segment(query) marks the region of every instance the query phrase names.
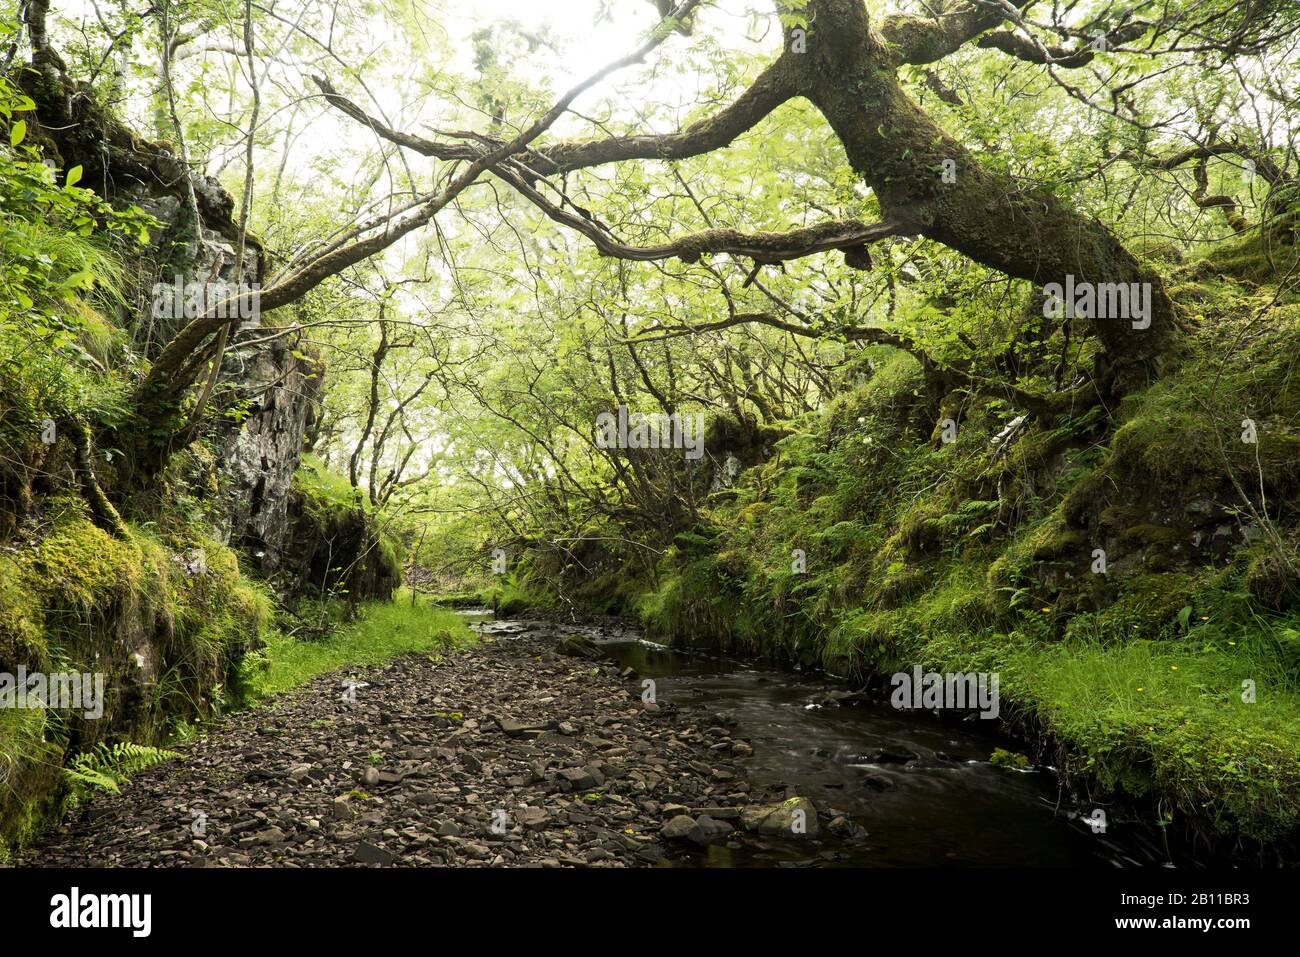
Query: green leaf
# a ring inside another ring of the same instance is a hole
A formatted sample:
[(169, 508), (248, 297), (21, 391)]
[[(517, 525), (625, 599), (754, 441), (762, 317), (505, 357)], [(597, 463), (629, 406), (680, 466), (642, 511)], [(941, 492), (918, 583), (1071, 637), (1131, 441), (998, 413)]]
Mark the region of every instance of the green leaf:
[(95, 280), (93, 272), (86, 270), (80, 270), (70, 275), (62, 284), (63, 290), (86, 289), (93, 287)]
[(68, 170), (66, 176), (65, 185), (71, 187), (81, 180), (82, 173), (84, 168), (80, 165), (76, 165)]
[(25, 137), (27, 124), (24, 120), (19, 120), (12, 126), (10, 134), (10, 142), (11, 146), (16, 146), (22, 142)]

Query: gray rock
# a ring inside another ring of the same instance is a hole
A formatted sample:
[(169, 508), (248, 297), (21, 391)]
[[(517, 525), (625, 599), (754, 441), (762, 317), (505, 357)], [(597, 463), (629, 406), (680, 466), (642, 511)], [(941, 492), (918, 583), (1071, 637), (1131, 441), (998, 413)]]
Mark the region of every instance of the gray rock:
[(530, 722), (507, 718), (493, 717), (494, 720), (503, 733), (511, 737), (523, 737), (530, 732), (540, 733), (550, 730), (551, 722)]
[(660, 836), (666, 840), (682, 840), (689, 839), (696, 826), (696, 820), (685, 814), (679, 814), (667, 822), (660, 830)]
[(358, 844), (352, 856), (352, 861), (356, 863), (369, 864), (377, 864), (383, 866), (389, 866), (394, 862), (395, 856), (385, 849), (371, 843), (363, 841)]
[(739, 820), (741, 813), (741, 809), (734, 807), (706, 807), (698, 809), (697, 814), (705, 815), (719, 821), (734, 821)]
[(520, 824), (526, 828), (537, 829), (543, 828), (551, 816), (544, 808), (528, 806), (522, 809), (515, 815)]
[(745, 830), (754, 831), (766, 836), (804, 838), (815, 838), (819, 832), (819, 823), (814, 805), (807, 798), (793, 797), (779, 804), (748, 807), (741, 812), (741, 823)]
[(694, 821), (694, 827), (688, 836), (691, 841), (701, 845), (705, 845), (732, 832), (734, 828), (726, 822), (717, 820), (707, 815), (701, 815)]
[(570, 784), (576, 790), (584, 790), (598, 786), (596, 775), (588, 768), (568, 768), (558, 772), (559, 776)]
[(561, 654), (572, 657), (579, 657), (594, 660), (602, 656), (600, 651), (590, 639), (581, 635), (574, 634), (561, 637), (556, 645)]
[(284, 831), (275, 825), (253, 834), (250, 838), (246, 839), (257, 845), (265, 845), (279, 843), (283, 842), (286, 838)]

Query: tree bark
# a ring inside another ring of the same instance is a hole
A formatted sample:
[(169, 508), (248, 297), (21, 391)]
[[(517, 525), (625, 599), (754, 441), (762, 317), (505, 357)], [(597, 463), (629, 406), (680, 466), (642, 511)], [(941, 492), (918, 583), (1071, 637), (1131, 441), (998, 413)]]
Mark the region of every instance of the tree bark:
[[(798, 89), (822, 112), (844, 146), (849, 163), (878, 196), (884, 218), (896, 221), (981, 263), (1039, 286), (1074, 276), (1075, 283), (1151, 283), (1152, 314), (1149, 328), (1139, 329), (1126, 317), (1099, 319), (1093, 323), (1107, 354), (1107, 377), (1121, 388), (1137, 384), (1159, 368), (1160, 361), (1176, 342), (1172, 308), (1159, 279), (1145, 268), (1104, 225), (1067, 207), (1046, 191), (1028, 191), (1007, 176), (987, 170), (969, 150), (944, 132), (903, 90), (896, 73), (901, 57), (929, 47), (919, 41), (907, 45), (907, 25), (892, 17), (890, 26), (896, 45), (887, 44), (872, 28), (862, 0), (810, 0), (811, 23), (804, 53), (795, 53), (794, 37), (787, 30), (786, 60)], [(944, 181), (945, 160), (953, 175)]]

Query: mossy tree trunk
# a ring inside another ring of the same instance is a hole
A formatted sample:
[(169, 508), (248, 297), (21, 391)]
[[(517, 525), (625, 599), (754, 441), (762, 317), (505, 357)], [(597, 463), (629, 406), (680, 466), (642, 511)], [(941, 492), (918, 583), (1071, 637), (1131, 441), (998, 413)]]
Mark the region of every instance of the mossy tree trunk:
[(1176, 340), (1172, 309), (1162, 286), (1104, 225), (1067, 207), (1046, 191), (1028, 190), (1007, 176), (988, 170), (968, 149), (943, 131), (903, 90), (897, 76), (900, 65), (940, 53), (925, 24), (892, 17), (886, 28), (892, 43), (874, 29), (861, 0), (810, 0), (808, 33), (801, 44), (792, 30), (787, 30), (785, 60), (795, 85), (823, 114), (844, 147), (851, 168), (876, 192), (884, 215), (989, 267), (1036, 284), (1063, 283), (1072, 274), (1077, 283), (1151, 283), (1151, 325), (1137, 329), (1127, 316), (1099, 319), (1094, 323), (1108, 360), (1107, 377), (1120, 384), (1155, 369)]

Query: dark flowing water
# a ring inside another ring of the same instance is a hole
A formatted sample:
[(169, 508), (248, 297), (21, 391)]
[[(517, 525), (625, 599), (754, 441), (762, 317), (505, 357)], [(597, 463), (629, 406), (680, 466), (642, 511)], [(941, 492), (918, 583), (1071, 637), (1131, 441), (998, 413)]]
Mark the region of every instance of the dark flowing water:
[[(813, 801), (823, 828), (820, 842), (761, 838), (750, 835), (700, 848), (676, 849), (669, 863), (678, 866), (836, 866), (927, 867), (1120, 866), (1168, 864), (1169, 856), (1151, 830), (1109, 810), (1105, 834), (1095, 833), (1085, 820), (1093, 808), (1073, 807), (1050, 768), (1020, 772), (992, 765), (988, 760), (995, 747), (1022, 750), (1015, 742), (993, 734), (980, 719), (946, 724), (927, 714), (895, 710), (886, 702), (836, 706), (815, 704), (838, 687), (829, 682), (708, 655), (670, 649), (641, 640), (635, 629), (626, 626), (562, 625), (561, 633), (581, 632), (596, 640), (611, 658), (655, 682), (659, 704), (701, 705), (735, 723), (729, 733), (752, 744), (754, 754), (740, 762), (755, 803), (774, 803), (793, 793)], [(555, 626), (530, 622), (490, 622), (478, 626), (501, 637)], [(825, 826), (837, 814), (850, 824), (833, 835)]]

